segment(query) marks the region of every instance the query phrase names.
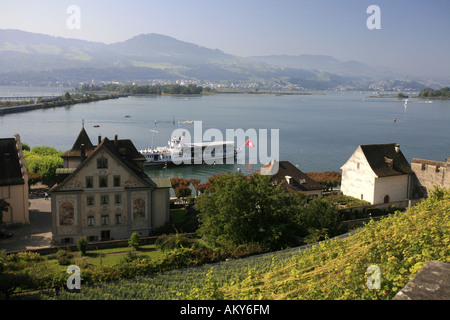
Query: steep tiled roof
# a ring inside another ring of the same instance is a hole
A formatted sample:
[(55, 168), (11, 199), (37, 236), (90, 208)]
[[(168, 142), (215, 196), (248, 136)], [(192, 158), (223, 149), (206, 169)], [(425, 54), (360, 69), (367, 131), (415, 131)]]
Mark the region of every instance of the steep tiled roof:
[[(291, 163), (288, 161), (278, 161), (278, 171), (272, 175), (272, 180), (283, 186), (284, 188), (296, 191), (304, 191), (323, 190), (325, 186), (323, 186), (308, 176)], [(261, 174), (261, 170), (259, 170), (253, 174)], [(289, 184), (286, 177), (290, 177), (292, 179), (289, 179), (291, 183)]]
[(24, 180), (22, 174), (18, 153), (16, 146), (16, 142), (14, 138), (7, 138), (3, 139), (0, 139), (0, 186), (11, 185), (17, 185), (24, 184)]
[(393, 142), (389, 144), (382, 144), (362, 145), (360, 146), (368, 162), (372, 169), (378, 177), (383, 177), (400, 175), (409, 174), (412, 172), (410, 165), (399, 148), (396, 151), (396, 146), (399, 146)]
[(84, 145), (85, 151), (85, 155), (88, 156), (92, 153), (95, 147), (93, 145), (87, 133), (83, 127), (78, 136), (71, 150), (69, 150), (62, 155), (63, 158), (74, 157), (81, 157), (81, 153), (82, 145)]

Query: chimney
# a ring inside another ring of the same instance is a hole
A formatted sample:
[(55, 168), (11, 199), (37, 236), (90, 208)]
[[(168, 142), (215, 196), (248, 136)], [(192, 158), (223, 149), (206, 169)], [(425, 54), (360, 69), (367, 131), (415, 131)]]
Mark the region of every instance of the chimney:
[(400, 152), (400, 148), (399, 144), (396, 144), (395, 147), (395, 152), (398, 153)]
[(85, 158), (86, 160), (85, 146), (84, 144), (81, 144), (81, 162), (84, 162)]
[(118, 136), (116, 133), (114, 139), (114, 144), (117, 149), (118, 146)]
[(100, 145), (102, 138), (100, 134), (98, 137), (98, 144)]

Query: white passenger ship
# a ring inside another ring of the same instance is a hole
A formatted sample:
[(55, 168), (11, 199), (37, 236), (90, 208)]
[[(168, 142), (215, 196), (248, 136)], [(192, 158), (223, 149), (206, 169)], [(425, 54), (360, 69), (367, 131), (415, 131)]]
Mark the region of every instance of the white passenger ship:
[(147, 166), (163, 166), (207, 163), (208, 164), (215, 164), (220, 159), (224, 164), (226, 159), (232, 158), (236, 158), (238, 151), (234, 145), (234, 141), (221, 141), (193, 143), (187, 143), (183, 142), (183, 136), (173, 137), (168, 143), (169, 146), (143, 149), (138, 151), (146, 158), (144, 165)]

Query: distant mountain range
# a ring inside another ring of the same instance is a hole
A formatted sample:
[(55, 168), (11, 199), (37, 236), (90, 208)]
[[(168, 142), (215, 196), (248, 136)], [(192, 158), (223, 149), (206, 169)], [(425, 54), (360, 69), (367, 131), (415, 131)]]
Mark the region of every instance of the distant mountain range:
[[(244, 58), (228, 54), (220, 50), (207, 48), (159, 34), (142, 34), (125, 41), (111, 44), (64, 38), (15, 30), (0, 30), (0, 85), (24, 84), (65, 83), (77, 84), (84, 82), (96, 81), (143, 82), (155, 79), (164, 80), (192, 80), (216, 82), (244, 82), (289, 84), (308, 89), (327, 89), (339, 87), (366, 86), (376, 80), (380, 80), (379, 75), (374, 69), (356, 61), (342, 62), (330, 56), (312, 55), (286, 56), (286, 55)], [(420, 84), (413, 84), (419, 88)]]

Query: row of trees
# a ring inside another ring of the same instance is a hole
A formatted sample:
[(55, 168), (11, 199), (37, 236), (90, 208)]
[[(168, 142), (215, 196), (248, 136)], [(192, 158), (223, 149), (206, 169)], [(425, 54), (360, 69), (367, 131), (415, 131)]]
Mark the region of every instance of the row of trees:
[(448, 87), (443, 87), (443, 88), (436, 90), (434, 90), (430, 88), (426, 88), (422, 90), (419, 94), (419, 97), (424, 98), (432, 98), (436, 97), (445, 98), (450, 98), (450, 88)]
[(177, 84), (155, 85), (127, 85), (115, 84), (95, 85), (83, 84), (80, 90), (84, 92), (89, 91), (102, 91), (115, 92), (123, 94), (129, 94), (133, 95), (142, 94), (152, 94), (156, 95), (169, 94), (194, 95), (199, 95), (206, 91), (210, 91), (210, 89), (199, 86), (192, 84), (185, 86)]

